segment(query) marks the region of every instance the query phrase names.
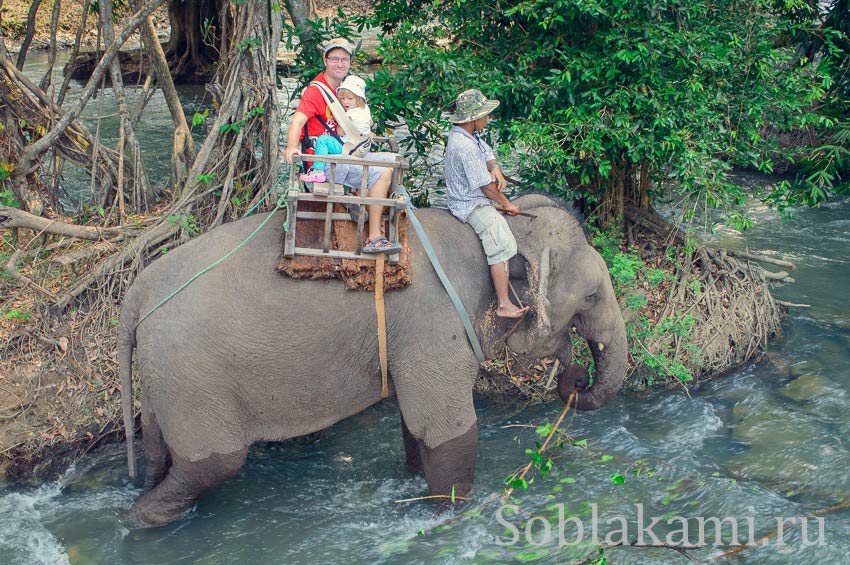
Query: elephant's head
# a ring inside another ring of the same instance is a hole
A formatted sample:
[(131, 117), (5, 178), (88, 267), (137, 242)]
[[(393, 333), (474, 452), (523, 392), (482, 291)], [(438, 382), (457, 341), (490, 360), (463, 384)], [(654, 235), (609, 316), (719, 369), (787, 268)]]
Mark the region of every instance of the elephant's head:
[[(578, 410), (598, 409), (622, 387), (627, 361), (627, 346), (624, 322), (604, 260), (588, 243), (580, 223), (573, 214), (554, 199), (541, 195), (526, 195), (515, 201), (520, 208), (533, 214), (535, 218), (515, 217), (508, 219), (518, 244), (518, 255), (511, 260), (511, 280), (518, 291), (520, 286), (533, 309), (504, 342), (525, 363), (555, 354), (564, 368), (559, 377), (559, 394), (566, 400), (575, 389), (579, 389)], [(570, 365), (571, 349), (570, 331), (574, 328), (588, 343), (594, 360), (595, 374), (591, 385), (587, 371), (577, 365)]]

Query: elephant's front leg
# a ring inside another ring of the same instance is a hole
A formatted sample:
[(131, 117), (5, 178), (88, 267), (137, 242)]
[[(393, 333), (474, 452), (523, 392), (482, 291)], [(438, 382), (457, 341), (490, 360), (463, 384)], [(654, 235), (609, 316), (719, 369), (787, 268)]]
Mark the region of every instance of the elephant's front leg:
[(421, 448), (422, 467), (431, 495), (447, 495), (466, 496), (472, 488), (478, 440), (477, 422), (473, 422), (472, 426), (462, 435), (430, 449), (423, 441)]
[[(408, 466), (414, 469), (421, 468), (432, 495), (452, 495), (463, 496), (469, 492), (473, 483), (477, 444), (477, 421), (472, 396), (473, 383), (478, 371), (478, 364), (470, 348), (449, 348), (417, 361), (415, 355), (404, 356), (400, 354), (390, 358), (390, 368), (402, 416)], [(453, 328), (440, 318), (441, 329), (447, 327), (456, 333), (441, 337), (437, 330), (425, 332), (436, 343), (450, 344), (459, 341), (457, 336), (463, 336), (463, 327)], [(395, 346), (398, 351), (424, 352), (420, 333), (415, 334), (407, 348), (403, 342)]]
[(410, 432), (402, 414), (401, 422), (404, 446), (406, 457), (406, 464), (408, 471), (414, 474), (419, 474), (423, 473), (421, 446), (421, 442)]

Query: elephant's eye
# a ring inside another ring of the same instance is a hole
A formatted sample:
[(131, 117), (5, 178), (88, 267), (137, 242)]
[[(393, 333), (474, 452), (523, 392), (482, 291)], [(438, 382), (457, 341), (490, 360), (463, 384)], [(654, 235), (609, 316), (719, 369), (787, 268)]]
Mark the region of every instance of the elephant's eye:
[(595, 290), (595, 291), (585, 297), (585, 301), (588, 302), (592, 302), (596, 300), (598, 296), (598, 290)]

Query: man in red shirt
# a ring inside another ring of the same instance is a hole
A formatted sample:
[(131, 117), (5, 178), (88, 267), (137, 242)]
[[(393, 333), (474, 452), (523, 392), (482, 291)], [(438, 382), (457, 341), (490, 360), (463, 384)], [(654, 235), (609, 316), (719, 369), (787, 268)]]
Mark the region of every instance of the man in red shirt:
[[(287, 138), (287, 145), (284, 152), (285, 161), (291, 163), (292, 154), (300, 154), (300, 141), (304, 136), (304, 125), (307, 124), (307, 135), (312, 138), (328, 133), (326, 128), (319, 118), (327, 124), (331, 130), (336, 131), (336, 121), (321, 92), (318, 87), (310, 85), (303, 90), (301, 100), (290, 123)], [(324, 84), (335, 92), (349, 71), (353, 49), (352, 45), (344, 39), (338, 38), (329, 41), (324, 44), (324, 54), (325, 70), (317, 75), (313, 80)]]
[[(284, 153), (284, 160), (291, 164), (293, 155), (301, 154), (301, 141), (304, 136), (304, 126), (307, 125), (307, 136), (313, 138), (328, 133), (323, 120), (331, 130), (336, 131), (336, 122), (319, 88), (309, 84), (303, 91), (301, 100), (290, 122), (287, 135), (287, 143)], [(336, 91), (350, 69), (353, 46), (344, 38), (334, 38), (323, 45), (325, 70), (313, 79), (326, 85)], [(382, 234), (381, 221), (382, 205), (369, 205), (368, 238), (364, 247), (364, 252), (379, 253), (394, 253), (400, 251), (400, 246), (391, 244)], [(392, 176), (392, 168), (369, 167), (367, 185), (369, 197), (387, 198)], [(340, 164), (336, 168), (336, 181), (357, 190), (361, 185), (363, 171), (360, 166)], [(381, 154), (375, 154), (368, 157), (381, 159)]]

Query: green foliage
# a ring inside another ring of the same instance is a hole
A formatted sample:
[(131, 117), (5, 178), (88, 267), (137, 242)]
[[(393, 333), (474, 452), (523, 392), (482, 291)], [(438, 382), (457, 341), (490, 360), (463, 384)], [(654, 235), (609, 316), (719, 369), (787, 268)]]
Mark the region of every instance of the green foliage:
[[(801, 148), (792, 148), (790, 159), (798, 163), (794, 176), (790, 179), (784, 179), (776, 184), (771, 192), (764, 199), (782, 211), (791, 206), (799, 205), (816, 206), (826, 201), (834, 194), (850, 194), (850, 120), (827, 120), (814, 130), (823, 141), (815, 145)], [(847, 102), (833, 104), (843, 107), (845, 112), (850, 110), (850, 97)]]
[(17, 208), (21, 208), (21, 203), (17, 199), (13, 192), (9, 188), (4, 190), (0, 191), (0, 205)]
[(192, 120), (192, 126), (193, 128), (205, 123), (209, 115), (209, 109), (205, 109), (203, 113), (197, 113), (199, 112), (194, 113)]
[[(650, 303), (646, 294), (637, 291), (641, 283), (653, 290), (671, 279), (671, 275), (662, 268), (648, 266), (637, 253), (621, 246), (621, 237), (615, 229), (601, 229), (591, 225), (589, 229), (592, 242), (608, 265), (617, 296), (622, 298), (626, 306), (634, 314), (625, 317), (630, 356), (635, 365), (645, 367), (651, 371), (650, 385), (655, 377), (670, 378), (682, 383), (693, 381), (692, 371), (683, 363), (683, 355), (687, 355), (692, 364), (698, 364), (700, 357), (700, 349), (692, 340), (695, 320), (691, 314), (669, 316), (654, 323), (640, 310)], [(670, 271), (676, 264), (676, 257), (671, 253), (664, 256)], [(699, 280), (689, 284), (694, 292), (701, 290)], [(654, 354), (646, 346), (653, 343)]]
[(258, 49), (262, 48), (262, 40), (259, 38), (248, 38), (237, 43), (237, 48), (242, 52)]
[[(824, 74), (795, 63), (793, 49), (776, 38), (791, 36), (801, 24), (787, 18), (789, 4), (770, 0), (718, 1), (650, 0), (601, 2), (597, 0), (468, 0), (455, 2), (377, 0), (374, 22), (393, 34), (384, 36), (380, 48), (385, 63), (371, 81), (370, 93), (377, 124), (405, 121), (411, 130), (407, 148), (419, 154), (441, 141), (441, 133), (449, 128), (442, 116), (460, 90), (475, 87), (503, 102), (497, 111), (499, 120), (491, 126), (496, 136), (521, 152), (523, 176), (530, 187), (544, 187), (565, 196), (582, 196), (589, 202), (600, 200), (611, 187), (637, 188), (624, 180), (644, 168), (655, 180), (648, 195), (677, 193), (709, 207), (733, 208), (743, 203), (745, 193), (726, 178), (733, 164), (771, 172), (777, 132), (804, 126), (815, 119), (808, 110), (826, 95)], [(660, 184), (665, 177), (676, 182)]]
[(101, 205), (83, 204), (74, 221), (78, 224), (83, 225), (87, 224), (92, 219), (98, 217), (102, 219), (105, 217), (105, 210)]
[(608, 565), (608, 560), (604, 556), (604, 551), (605, 551), (603, 546), (598, 546), (598, 557), (589, 564), (592, 565)]
[(636, 280), (638, 270), (645, 265), (642, 260), (634, 254), (628, 253), (617, 253), (612, 259), (609, 269), (610, 274), (615, 285), (629, 285)]
[(199, 232), (199, 228), (195, 216), (191, 214), (186, 215), (172, 215), (167, 218), (168, 221), (174, 224), (178, 224), (182, 230), (190, 236), (196, 236)]
[(225, 124), (219, 126), (219, 131), (223, 134), (227, 134), (228, 132), (239, 133), (246, 123), (244, 120), (239, 120), (241, 121)]
[(4, 319), (26, 320), (31, 318), (31, 314), (27, 312), (24, 312), (18, 309), (12, 309), (4, 314)]

